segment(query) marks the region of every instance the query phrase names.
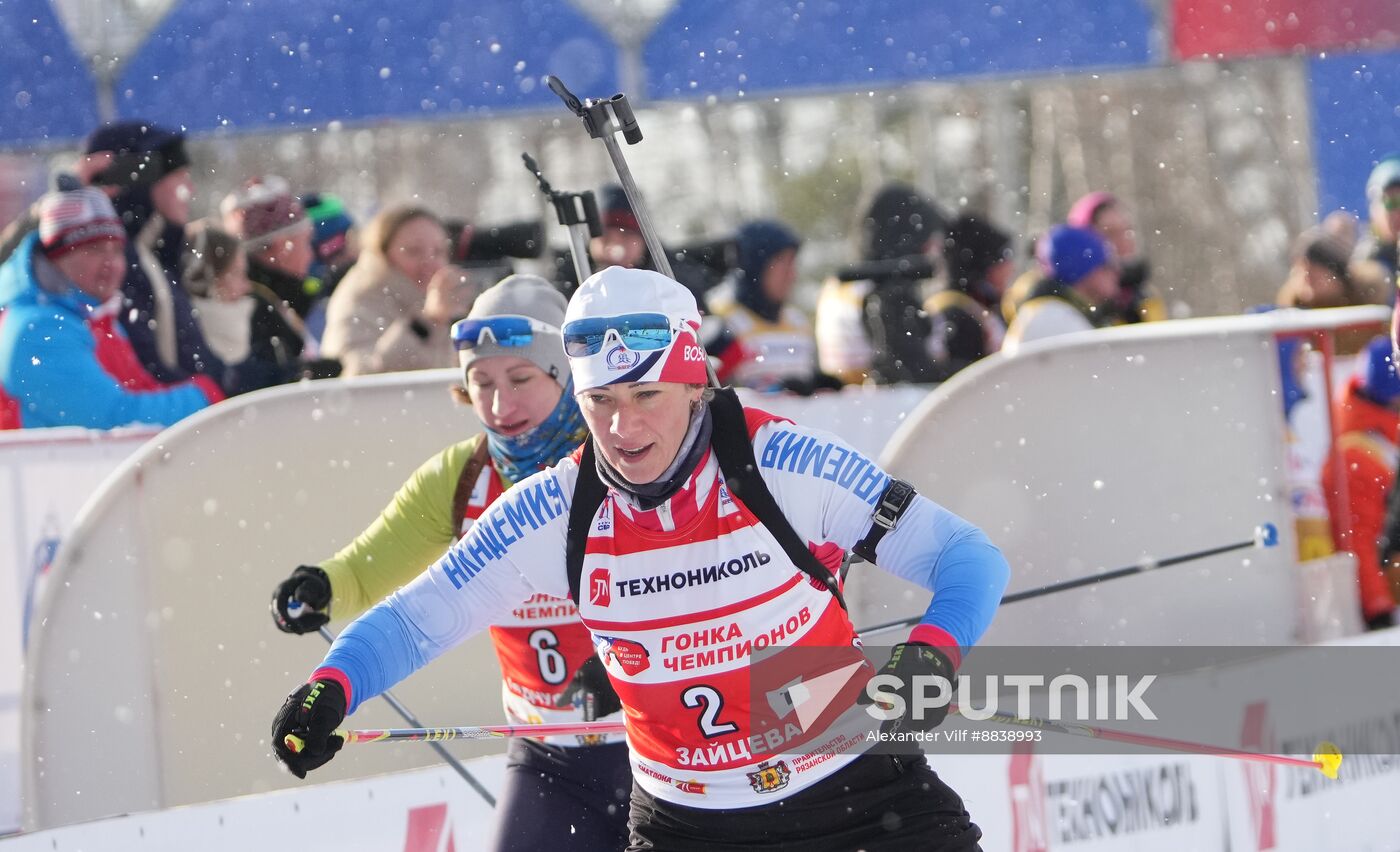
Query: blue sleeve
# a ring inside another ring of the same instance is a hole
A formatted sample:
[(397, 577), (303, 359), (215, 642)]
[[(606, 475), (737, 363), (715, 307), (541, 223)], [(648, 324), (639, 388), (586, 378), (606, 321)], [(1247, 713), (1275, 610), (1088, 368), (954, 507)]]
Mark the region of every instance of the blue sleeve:
[(365, 701), (384, 692), (426, 664), (431, 657), (422, 650), (426, 646), (414, 634), (412, 627), (388, 601), (384, 601), (362, 614), (339, 635), (322, 663), (322, 668), (336, 669), (344, 674), (352, 688), (347, 714), (352, 713)]
[[(1009, 578), (1009, 566), (1000, 552), (976, 526), (923, 496), (916, 496), (894, 529), (881, 538), (875, 556), (879, 568), (933, 592), (933, 600), (920, 624), (947, 634), (939, 644), (947, 646), (949, 636), (963, 651), (975, 644), (989, 626)], [(756, 432), (754, 446), (761, 474), (798, 534), (810, 544), (833, 543), (848, 552), (870, 529), (874, 509), (890, 475), (834, 435), (783, 421), (770, 421)]]
[[(350, 696), (349, 712), (396, 684), (450, 648), (506, 616), (523, 601), (540, 592), (560, 597), (568, 594), (563, 558), (569, 506), (553, 468), (523, 480), (495, 501), (462, 538), (426, 571), (356, 619), (336, 640), (314, 677), (343, 675)], [(527, 579), (520, 569), (545, 576), (544, 581)], [(529, 504), (538, 511), (528, 519), (523, 504), (533, 497)]]
[(19, 402), (25, 426), (78, 426), (103, 430), (140, 422), (168, 426), (210, 404), (203, 391), (191, 383), (150, 391), (133, 391), (122, 387), (97, 361), (95, 344), (87, 325), (76, 317), (56, 315), (48, 308), (35, 308), (7, 317), (6, 331), (16, 334), (10, 358), (0, 381)]
[(989, 626), (1009, 581), (1010, 569), (1006, 559), (979, 528), (923, 497), (918, 497), (895, 529), (883, 538), (876, 549), (879, 565), (889, 572), (932, 591), (933, 597), (920, 624), (938, 628), (953, 637), (964, 654), (976, 643)]

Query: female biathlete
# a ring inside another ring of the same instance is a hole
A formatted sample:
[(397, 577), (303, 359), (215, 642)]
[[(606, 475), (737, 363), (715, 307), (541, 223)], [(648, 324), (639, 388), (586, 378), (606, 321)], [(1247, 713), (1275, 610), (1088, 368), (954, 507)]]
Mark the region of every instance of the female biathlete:
[[(567, 460), (522, 481), (493, 504), (464, 538), (430, 569), (348, 626), (309, 680), (290, 695), (272, 725), (277, 757), (299, 773), (326, 763), (343, 742), (332, 732), (361, 704), (537, 593), (574, 599), (624, 708), (633, 774), (629, 848), (635, 850), (975, 850), (981, 835), (956, 793), (939, 779), (918, 749), (873, 751), (864, 731), (897, 737), (941, 723), (947, 706), (925, 710), (908, 699), (915, 678), (953, 677), (962, 656), (989, 624), (1010, 574), (1005, 560), (980, 530), (918, 494), (833, 436), (741, 405), (731, 391), (706, 389), (706, 355), (695, 338), (700, 319), (694, 298), (679, 283), (654, 272), (613, 267), (590, 277), (570, 299), (563, 329), (564, 348), (591, 439)], [(897, 646), (873, 683), (833, 572), (849, 550), (933, 592), (932, 603), (906, 643)], [(873, 693), (899, 692), (904, 702), (878, 701), (887, 720), (870, 730)]]
[[(545, 279), (518, 274), (505, 279), (478, 297), (468, 317), (452, 327), (468, 398), (485, 431), (440, 452), (416, 470), (377, 519), (348, 546), (318, 566), (300, 566), (273, 592), (272, 611), (276, 626), (290, 633), (314, 632), (331, 619), (352, 618), (421, 573), (447, 550), (507, 487), (560, 460), (586, 438), (584, 423), (571, 387), (559, 332), (567, 302)], [(630, 775), (625, 742), (617, 737), (553, 737), (545, 740), (517, 739), (510, 744), (505, 787), (499, 800), (495, 849), (502, 852), (550, 849), (616, 850), (625, 846)], [(506, 713), (513, 723), (591, 721), (617, 712), (620, 705), (572, 602), (538, 593), (499, 613), (490, 631), (504, 677), (502, 692)]]

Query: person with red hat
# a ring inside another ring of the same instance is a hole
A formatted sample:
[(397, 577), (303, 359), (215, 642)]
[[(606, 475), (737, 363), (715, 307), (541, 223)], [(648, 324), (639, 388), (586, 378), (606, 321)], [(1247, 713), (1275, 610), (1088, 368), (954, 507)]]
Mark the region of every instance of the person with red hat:
[[(335, 731), (347, 714), (450, 647), (507, 615), (519, 602), (539, 593), (573, 599), (623, 708), (633, 769), (629, 850), (793, 849), (819, 850), (975, 850), (981, 835), (958, 796), (930, 767), (921, 750), (881, 754), (870, 740), (912, 742), (942, 722), (949, 707), (914, 708), (915, 683), (953, 677), (958, 664), (990, 623), (1010, 575), (1006, 561), (981, 531), (891, 476), (836, 437), (742, 405), (731, 390), (708, 387), (708, 358), (698, 338), (701, 313), (686, 287), (657, 272), (612, 267), (590, 276), (570, 299), (562, 328), (563, 345), (589, 437), (571, 456), (521, 481), (492, 504), (458, 543), (422, 574), (345, 629), (309, 680), (290, 694), (272, 724), (275, 755), (299, 777), (332, 759), (344, 742)], [(934, 604), (878, 673), (861, 652), (836, 572), (849, 551), (933, 592)], [(871, 687), (899, 683), (903, 710)], [(813, 684), (805, 696), (793, 685)]]
[(173, 384), (162, 383), (147, 373), (116, 318), (122, 307), (121, 288), (125, 269), (126, 232), (110, 200), (100, 190), (88, 188), (48, 195), (39, 204), (39, 225), (0, 269), (0, 428), (75, 426), (102, 429), (137, 423), (168, 425), (225, 397), (211, 377), (201, 375)]

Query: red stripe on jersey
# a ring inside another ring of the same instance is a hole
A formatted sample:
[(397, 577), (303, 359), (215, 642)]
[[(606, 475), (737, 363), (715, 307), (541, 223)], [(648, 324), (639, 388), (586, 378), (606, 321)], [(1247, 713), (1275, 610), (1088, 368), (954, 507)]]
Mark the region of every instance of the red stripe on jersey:
[[(587, 546), (588, 552), (612, 556), (619, 556), (654, 551), (667, 547), (714, 540), (732, 532), (757, 525), (759, 519), (740, 502), (731, 498), (733, 510), (720, 517), (718, 504), (720, 497), (717, 470), (707, 474), (703, 463), (694, 476), (708, 475), (713, 480), (705, 501), (688, 519), (674, 518), (676, 525), (671, 531), (664, 530), (655, 511), (645, 512), (631, 510), (625, 523), (619, 517), (614, 504), (611, 534), (604, 536), (591, 536)], [(671, 498), (674, 513), (677, 501), (692, 505), (678, 494)], [(688, 496), (694, 493), (695, 484), (693, 479), (690, 488), (682, 492)], [(617, 501), (619, 497), (611, 496), (607, 500)]]
[(744, 407), (744, 413), (750, 440), (752, 441), (761, 427), (771, 422), (795, 423), (791, 419), (770, 413), (759, 409)]
[(780, 585), (761, 594), (721, 607), (705, 611), (645, 621), (607, 622), (592, 620), (585, 621), (589, 628), (595, 631), (640, 631), (666, 628), (694, 622), (725, 617), (758, 606), (783, 594), (805, 579), (806, 575), (798, 571), (791, 578)]

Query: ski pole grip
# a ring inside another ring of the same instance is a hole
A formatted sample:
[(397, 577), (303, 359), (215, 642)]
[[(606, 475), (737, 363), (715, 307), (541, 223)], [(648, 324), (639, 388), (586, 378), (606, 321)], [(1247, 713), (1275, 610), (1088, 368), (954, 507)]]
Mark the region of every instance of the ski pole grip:
[[(305, 747), (305, 743), (304, 739), (294, 734), (287, 734), (284, 738), (284, 745), (294, 753), (300, 753)], [(351, 742), (353, 739), (349, 730), (342, 728), (337, 728), (332, 732), (331, 736), (336, 736), (347, 742)]]

